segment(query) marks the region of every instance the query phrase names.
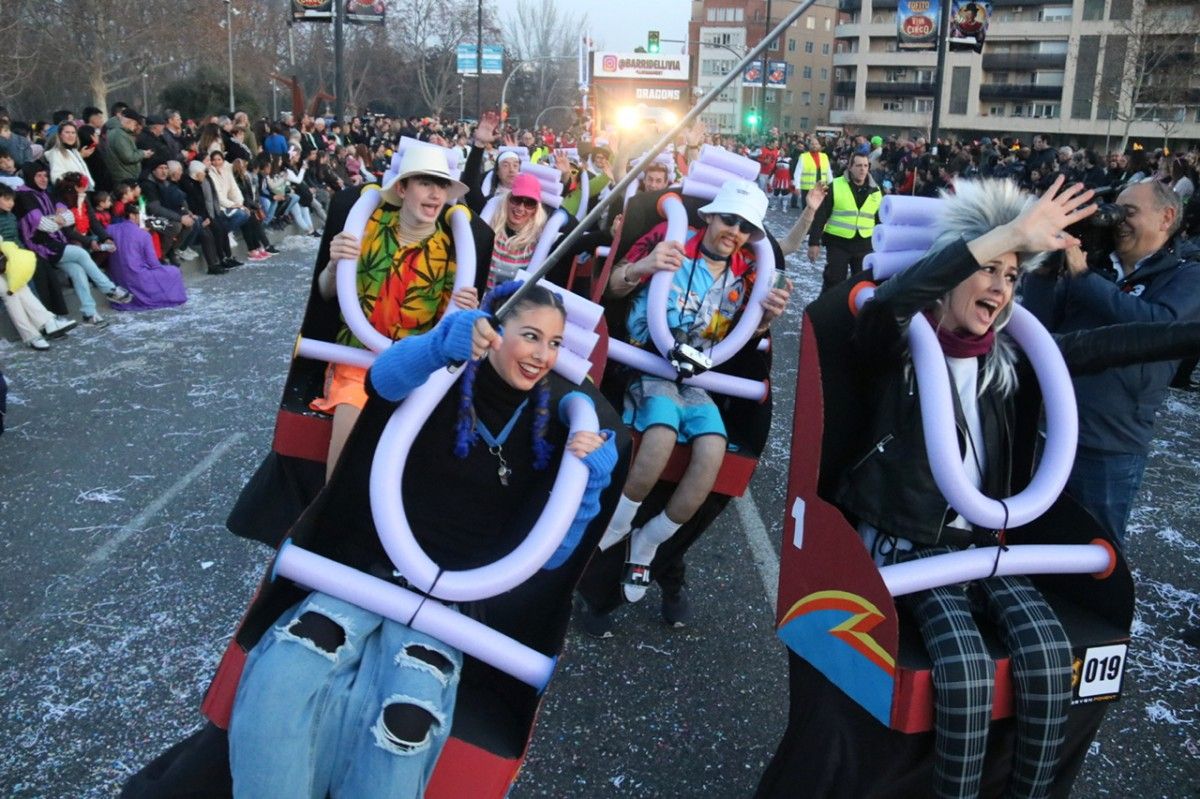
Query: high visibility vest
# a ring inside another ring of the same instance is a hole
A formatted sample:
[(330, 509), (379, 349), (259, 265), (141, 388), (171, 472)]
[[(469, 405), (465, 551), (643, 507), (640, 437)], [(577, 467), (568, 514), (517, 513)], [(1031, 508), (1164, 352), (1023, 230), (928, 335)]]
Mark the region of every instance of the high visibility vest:
[(840, 237), (849, 239), (859, 236), (866, 238), (871, 237), (875, 222), (875, 217), (882, 201), (882, 192), (878, 188), (867, 197), (861, 208), (857, 206), (851, 186), (847, 177), (843, 175), (832, 182), (833, 199), (832, 211), (823, 232)]
[(815, 160), (811, 152), (806, 151), (800, 155), (800, 166), (797, 186), (804, 192), (811, 190), (820, 179), (827, 181), (832, 178), (828, 156), (824, 151), (819, 153)]

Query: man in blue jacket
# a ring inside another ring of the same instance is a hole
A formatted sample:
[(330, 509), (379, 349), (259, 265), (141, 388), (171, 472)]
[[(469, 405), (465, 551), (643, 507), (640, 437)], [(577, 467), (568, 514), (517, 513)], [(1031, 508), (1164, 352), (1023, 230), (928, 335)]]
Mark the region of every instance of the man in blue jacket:
[[(1052, 272), (1033, 273), (1027, 278), (1023, 303), (1053, 331), (1063, 333), (1127, 322), (1194, 321), (1200, 319), (1200, 262), (1178, 255), (1171, 242), (1181, 220), (1181, 200), (1167, 185), (1152, 180), (1128, 186), (1117, 198), (1127, 217), (1116, 229), (1115, 244), (1110, 256), (1116, 280), (1089, 269), (1085, 254), (1077, 248), (1067, 251), (1065, 273), (1056, 283)], [(1091, 512), (1122, 546), (1132, 503), (1140, 485), (1153, 434), (1156, 413), (1178, 366), (1178, 361), (1137, 364), (1073, 378), (1079, 411), (1079, 442), (1075, 464), (1066, 491)]]

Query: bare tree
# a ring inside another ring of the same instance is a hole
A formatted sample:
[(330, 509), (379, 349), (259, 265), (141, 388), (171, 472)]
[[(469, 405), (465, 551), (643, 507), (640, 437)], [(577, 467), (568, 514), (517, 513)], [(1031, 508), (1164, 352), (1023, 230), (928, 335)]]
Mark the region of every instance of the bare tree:
[[(402, 0), (394, 10), (389, 8), (390, 19), (398, 20), (392, 33), (392, 44), (410, 59), (411, 74), (415, 76), (421, 99), (435, 116), (440, 116), (449, 105), (458, 88), (456, 51), (459, 44), (476, 41), (477, 5), (473, 0)], [(484, 26), (484, 41), (497, 36), (490, 7), (485, 9)]]
[(1106, 48), (1124, 48), (1123, 76), (1115, 80), (1107, 74), (1100, 93), (1101, 105), (1108, 108), (1108, 115), (1123, 126), (1121, 149), (1127, 148), (1133, 125), (1150, 121), (1162, 129), (1165, 140), (1182, 123), (1187, 99), (1194, 90), (1198, 49), (1197, 41), (1200, 36), (1200, 12), (1193, 3), (1146, 0), (1135, 0), (1130, 19), (1118, 22), (1119, 33), (1107, 36)]
[(142, 74), (163, 69), (175, 62), (178, 55), (212, 40), (223, 42), (224, 38), (214, 19), (211, 31), (203, 25), (181, 25), (179, 8), (160, 3), (154, 3), (143, 0), (54, 0), (26, 7), (23, 21), (41, 34), (39, 46), (48, 53), (59, 53), (64, 42), (72, 45), (72, 74), (84, 76), (91, 94), (91, 102), (101, 108), (106, 107), (109, 93), (140, 83)]
[(4, 43), (0, 51), (0, 96), (6, 100), (24, 85), (32, 75), (38, 61), (36, 49), (33, 45), (31, 31), (23, 22), (23, 12), (27, 4), (26, 0), (0, 0), (0, 42)]
[(570, 13), (566, 5), (549, 0), (519, 0), (515, 10), (504, 22), (504, 38), (509, 69), (522, 69), (528, 63), (530, 80), (518, 83), (518, 94), (530, 107), (543, 109), (558, 105), (572, 105), (576, 99), (576, 59), (579, 36), (586, 30), (587, 15)]

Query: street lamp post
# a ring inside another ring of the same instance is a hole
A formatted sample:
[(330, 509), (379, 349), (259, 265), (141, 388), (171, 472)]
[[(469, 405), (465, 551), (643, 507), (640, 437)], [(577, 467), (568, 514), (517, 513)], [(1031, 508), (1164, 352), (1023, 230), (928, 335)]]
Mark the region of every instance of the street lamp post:
[(228, 57), (228, 95), (229, 111), (231, 115), (235, 112), (234, 76), (233, 53), (232, 18), (232, 0), (225, 0), (226, 12), (227, 45)]
[(503, 124), (507, 116), (506, 111), (506, 99), (507, 89), (510, 81), (518, 72), (525, 71), (526, 67), (531, 65), (535, 62), (544, 61), (567, 60), (573, 60), (576, 56), (545, 56), (532, 58), (527, 60), (519, 61), (503, 82), (500, 100), (501, 123)]

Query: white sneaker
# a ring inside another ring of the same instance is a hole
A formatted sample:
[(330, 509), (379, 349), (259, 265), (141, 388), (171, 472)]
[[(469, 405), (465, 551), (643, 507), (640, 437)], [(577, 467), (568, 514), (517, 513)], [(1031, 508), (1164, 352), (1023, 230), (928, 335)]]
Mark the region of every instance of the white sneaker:
[(190, 248), (184, 248), (176, 251), (177, 256), (182, 259), (190, 261), (196, 260), (200, 255)]
[(54, 317), (41, 328), (44, 335), (50, 338), (55, 338), (63, 336), (78, 324), (75, 320), (58, 317)]
[(27, 345), (32, 349), (40, 351), (50, 350), (50, 346), (44, 337), (38, 337), (27, 342)]

